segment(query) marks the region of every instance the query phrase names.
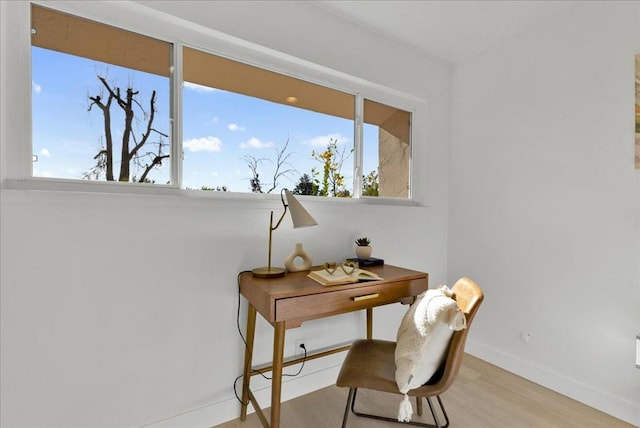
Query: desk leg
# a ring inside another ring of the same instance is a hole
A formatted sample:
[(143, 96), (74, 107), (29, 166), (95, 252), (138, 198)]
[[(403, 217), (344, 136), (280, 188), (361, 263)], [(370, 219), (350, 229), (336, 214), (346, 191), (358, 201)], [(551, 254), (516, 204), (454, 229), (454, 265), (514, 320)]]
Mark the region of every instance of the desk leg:
[(244, 363), (243, 376), (242, 402), (241, 405), (241, 420), (244, 421), (247, 415), (247, 409), (249, 402), (249, 389), (252, 365), (252, 357), (254, 341), (256, 318), (256, 309), (250, 303), (248, 306), (247, 321), (246, 342)]
[(366, 311), (366, 321), (367, 335), (367, 339), (370, 340), (372, 339), (373, 325), (373, 308), (367, 308)]
[(285, 329), (285, 322), (276, 322), (274, 328), (274, 341), (273, 358), (272, 381), (271, 415), (270, 428), (279, 428), (280, 415), (281, 387), (282, 382), (283, 360)]

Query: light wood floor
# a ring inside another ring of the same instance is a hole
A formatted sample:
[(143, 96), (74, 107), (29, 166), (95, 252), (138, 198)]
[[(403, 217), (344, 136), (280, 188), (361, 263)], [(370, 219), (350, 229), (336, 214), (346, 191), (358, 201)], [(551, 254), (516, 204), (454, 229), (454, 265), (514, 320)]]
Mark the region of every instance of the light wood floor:
[[(598, 427), (621, 428), (631, 428), (631, 425), (476, 358), (466, 354), (458, 377), (453, 385), (442, 397), (451, 422), (450, 428), (481, 428), (485, 427), (500, 428), (594, 428)], [(348, 389), (331, 386), (283, 403), (281, 410), (281, 428), (311, 428), (340, 427), (344, 411)], [(392, 417), (396, 415), (402, 396), (359, 390), (356, 408), (361, 411), (382, 414)], [(350, 414), (348, 428), (398, 427), (403, 425), (363, 418), (358, 418)], [(262, 428), (256, 414), (250, 414), (244, 422), (237, 419), (218, 426), (217, 428)], [(425, 416), (418, 418), (414, 412), (413, 420), (431, 421)], [(430, 413), (425, 401), (424, 406), (425, 414)], [(415, 400), (412, 401), (415, 412)]]

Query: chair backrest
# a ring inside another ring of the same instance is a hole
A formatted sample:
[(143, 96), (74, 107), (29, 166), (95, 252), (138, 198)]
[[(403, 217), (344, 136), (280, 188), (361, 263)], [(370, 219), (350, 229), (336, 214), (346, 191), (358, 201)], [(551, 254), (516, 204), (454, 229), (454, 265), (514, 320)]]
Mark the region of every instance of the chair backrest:
[(469, 278), (463, 277), (458, 280), (452, 288), (458, 306), (465, 315), (467, 325), (465, 329), (455, 332), (451, 340), (441, 376), (435, 383), (430, 382), (428, 388), (432, 391), (433, 395), (439, 395), (451, 386), (457, 375), (461, 367), (467, 335), (473, 320), (484, 298), (484, 294), (478, 285)]

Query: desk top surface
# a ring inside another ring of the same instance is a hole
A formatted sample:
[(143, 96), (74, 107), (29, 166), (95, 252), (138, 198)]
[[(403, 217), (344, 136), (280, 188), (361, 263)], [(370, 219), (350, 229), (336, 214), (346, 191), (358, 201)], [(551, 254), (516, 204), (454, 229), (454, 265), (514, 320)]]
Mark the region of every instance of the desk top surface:
[[(365, 281), (354, 283), (329, 286), (325, 286), (306, 276), (310, 271), (291, 272), (282, 277), (274, 278), (262, 278), (254, 277), (250, 271), (240, 274), (240, 288), (243, 295), (248, 298), (255, 291), (260, 290), (260, 294), (264, 294), (276, 299), (339, 291), (341, 290), (366, 287), (374, 284), (378, 285), (400, 281), (428, 278), (427, 273), (390, 265), (369, 266), (365, 269), (374, 273), (384, 279), (379, 281)], [(322, 267), (315, 267), (311, 270), (318, 270)]]
[[(367, 270), (372, 272), (383, 278), (383, 280), (359, 282), (355, 283), (329, 286), (324, 286), (312, 279), (307, 277), (309, 271), (293, 272), (278, 278), (262, 278), (254, 277), (251, 272), (242, 273), (239, 278), (240, 292), (268, 321), (273, 322), (283, 316), (282, 311), (276, 317), (276, 306), (280, 306), (279, 302), (287, 302), (291, 305), (303, 304), (302, 298), (307, 305), (311, 306), (315, 304), (326, 305), (326, 313), (339, 313), (342, 309), (330, 309), (335, 299), (329, 296), (349, 295), (366, 293), (375, 289), (376, 291), (396, 289), (400, 287), (403, 291), (399, 292), (403, 296), (395, 295), (392, 299), (409, 295), (414, 296), (428, 288), (428, 277), (427, 273), (390, 265), (367, 267)], [(316, 266), (313, 270), (321, 268)]]

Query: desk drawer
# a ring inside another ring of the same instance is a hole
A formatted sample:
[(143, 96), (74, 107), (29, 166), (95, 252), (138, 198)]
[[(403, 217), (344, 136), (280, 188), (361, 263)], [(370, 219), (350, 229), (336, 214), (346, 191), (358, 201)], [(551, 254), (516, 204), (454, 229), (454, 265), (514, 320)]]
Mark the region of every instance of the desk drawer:
[(377, 285), (370, 284), (356, 288), (341, 289), (340, 286), (335, 286), (335, 291), (327, 291), (323, 293), (280, 299), (276, 300), (275, 321), (284, 321), (300, 319), (308, 320), (330, 315), (349, 312), (396, 302), (403, 298), (415, 296), (428, 288), (426, 279), (415, 280), (402, 281)]

